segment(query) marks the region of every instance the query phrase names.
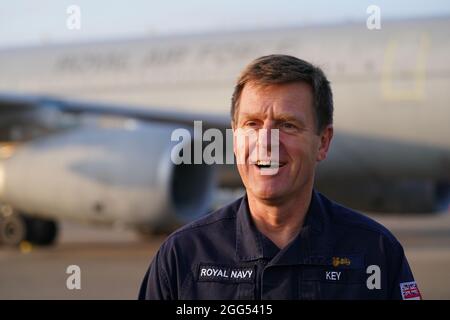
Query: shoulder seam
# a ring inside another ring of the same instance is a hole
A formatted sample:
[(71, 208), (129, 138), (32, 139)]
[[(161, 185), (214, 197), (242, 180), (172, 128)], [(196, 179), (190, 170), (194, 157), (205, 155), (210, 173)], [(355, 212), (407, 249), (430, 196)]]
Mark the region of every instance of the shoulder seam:
[[(376, 227), (366, 224), (354, 221), (352, 221), (346, 218), (338, 219), (334, 218), (332, 219), (336, 222), (334, 223), (346, 225), (353, 227), (357, 227), (376, 234), (379, 235), (383, 236), (388, 239), (392, 242), (398, 242), (393, 234), (387, 228), (380, 224), (381, 228), (377, 226)], [(353, 212), (366, 218), (372, 220), (376, 223), (379, 224), (378, 222), (372, 219), (352, 210), (350, 211)], [(335, 206), (334, 203), (333, 206)]]
[(234, 216), (219, 218), (213, 221), (209, 222), (202, 223), (198, 225), (193, 225), (186, 228), (183, 228), (178, 230), (171, 235), (174, 236), (175, 236), (186, 231), (188, 231), (199, 228), (207, 226), (224, 220), (231, 220), (236, 218), (236, 215), (232, 215)]

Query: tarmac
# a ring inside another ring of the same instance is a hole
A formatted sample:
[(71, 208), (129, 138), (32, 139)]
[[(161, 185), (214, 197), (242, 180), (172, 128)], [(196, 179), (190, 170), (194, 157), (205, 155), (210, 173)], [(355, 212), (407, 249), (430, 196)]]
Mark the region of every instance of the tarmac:
[[(0, 299), (137, 299), (140, 284), (150, 261), (164, 239), (164, 235), (144, 240), (140, 238), (132, 231), (108, 229), (63, 222), (58, 243), (51, 247), (33, 247), (25, 244), (20, 249), (0, 247)], [(402, 244), (419, 287), (424, 299), (450, 299), (450, 217), (450, 213), (442, 214), (416, 215), (370, 215), (392, 231)], [(80, 266), (80, 289), (68, 290), (66, 283), (71, 274), (65, 273), (70, 265)]]

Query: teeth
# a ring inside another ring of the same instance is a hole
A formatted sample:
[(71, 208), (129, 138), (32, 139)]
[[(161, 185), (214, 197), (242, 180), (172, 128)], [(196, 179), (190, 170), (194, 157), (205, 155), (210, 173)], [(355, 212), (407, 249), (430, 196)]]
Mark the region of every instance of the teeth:
[(268, 161), (258, 160), (256, 164), (259, 166), (269, 166), (271, 165), (271, 161)]
[(258, 160), (255, 164), (259, 167), (280, 167), (280, 163), (268, 160)]

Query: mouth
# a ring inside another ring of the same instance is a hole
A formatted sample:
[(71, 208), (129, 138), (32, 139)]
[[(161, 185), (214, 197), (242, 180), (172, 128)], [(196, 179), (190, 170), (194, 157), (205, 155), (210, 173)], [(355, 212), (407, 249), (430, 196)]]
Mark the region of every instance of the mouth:
[(259, 160), (254, 163), (259, 169), (279, 168), (283, 167), (283, 166), (287, 164), (284, 162), (276, 162), (268, 160)]

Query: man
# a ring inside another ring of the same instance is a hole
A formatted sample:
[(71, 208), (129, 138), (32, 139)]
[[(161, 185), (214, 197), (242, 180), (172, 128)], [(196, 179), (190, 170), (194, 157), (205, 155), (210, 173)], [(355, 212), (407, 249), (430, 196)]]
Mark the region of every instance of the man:
[[(238, 169), (246, 190), (245, 196), (209, 215), (185, 226), (171, 235), (160, 248), (144, 277), (139, 297), (145, 299), (420, 299), (420, 294), (401, 246), (391, 233), (379, 224), (360, 214), (332, 202), (313, 189), (316, 164), (325, 159), (333, 136), (332, 117), (333, 111), (332, 92), (328, 81), (321, 70), (305, 61), (287, 55), (269, 55), (255, 60), (241, 73), (232, 98), (232, 125), (235, 135), (234, 151), (238, 162)], [(244, 147), (238, 141), (241, 135), (249, 131), (260, 132), (268, 132)], [(276, 130), (277, 141), (268, 133)], [(277, 169), (268, 174), (269, 167)], [(265, 147), (266, 153), (258, 152)]]

